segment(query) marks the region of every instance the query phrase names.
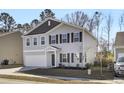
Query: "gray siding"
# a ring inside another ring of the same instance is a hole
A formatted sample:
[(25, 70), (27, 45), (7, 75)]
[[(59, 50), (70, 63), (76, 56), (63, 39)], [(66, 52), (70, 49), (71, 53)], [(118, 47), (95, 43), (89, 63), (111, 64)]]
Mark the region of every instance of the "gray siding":
[(116, 60), (118, 57), (119, 52), (120, 53), (124, 53), (124, 48), (116, 48)]

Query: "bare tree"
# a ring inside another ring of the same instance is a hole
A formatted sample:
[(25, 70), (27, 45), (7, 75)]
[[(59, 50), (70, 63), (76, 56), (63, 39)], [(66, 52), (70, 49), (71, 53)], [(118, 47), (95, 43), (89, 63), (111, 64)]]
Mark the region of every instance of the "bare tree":
[(109, 52), (110, 40), (110, 33), (113, 21), (112, 16), (109, 14), (110, 15), (106, 16), (106, 29), (108, 37), (108, 50)]
[(120, 31), (122, 31), (122, 27), (124, 26), (124, 12), (121, 16), (120, 14), (119, 23)]
[(72, 24), (77, 25), (83, 27), (87, 24), (88, 20), (88, 18), (87, 14), (83, 13), (85, 12), (80, 11), (76, 11), (76, 12), (69, 14), (71, 15), (67, 14), (66, 14), (65, 18), (67, 22)]

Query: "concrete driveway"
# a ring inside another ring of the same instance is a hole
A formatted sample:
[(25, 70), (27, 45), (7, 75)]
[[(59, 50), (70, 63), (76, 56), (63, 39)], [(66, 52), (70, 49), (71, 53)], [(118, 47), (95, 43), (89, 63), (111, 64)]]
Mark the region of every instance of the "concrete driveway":
[(0, 78), (0, 84), (44, 84), (44, 82), (38, 82), (32, 81), (22, 80), (12, 79)]

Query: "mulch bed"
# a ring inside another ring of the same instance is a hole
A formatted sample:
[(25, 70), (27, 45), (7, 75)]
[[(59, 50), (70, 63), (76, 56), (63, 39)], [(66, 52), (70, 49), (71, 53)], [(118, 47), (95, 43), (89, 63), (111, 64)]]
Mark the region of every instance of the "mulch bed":
[(47, 76), (53, 76), (66, 77), (81, 78), (85, 78), (99, 80), (113, 80), (114, 78), (113, 71), (108, 71), (107, 68), (104, 67), (103, 69), (103, 73), (101, 76), (100, 69), (99, 67), (96, 67), (92, 68), (92, 74), (90, 75), (87, 74), (87, 70), (86, 69), (82, 69), (68, 68), (56, 68), (42, 69), (40, 68), (27, 71), (20, 72), (23, 73), (35, 75), (42, 76), (44, 75)]

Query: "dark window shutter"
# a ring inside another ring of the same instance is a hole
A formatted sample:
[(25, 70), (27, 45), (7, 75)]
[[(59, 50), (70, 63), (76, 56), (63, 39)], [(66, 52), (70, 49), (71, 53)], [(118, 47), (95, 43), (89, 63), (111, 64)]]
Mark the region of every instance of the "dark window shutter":
[(60, 62), (62, 62), (62, 54), (60, 52)]
[(82, 53), (79, 54), (80, 62), (81, 64), (82, 62)]
[(73, 42), (73, 33), (71, 33), (71, 42)]
[(51, 44), (51, 35), (49, 35), (49, 44)]
[(58, 35), (56, 35), (56, 44), (58, 44)]
[(60, 33), (60, 43), (62, 43), (62, 35)]
[(67, 40), (68, 44), (70, 41), (70, 34), (68, 32), (67, 37), (68, 42)]
[(74, 53), (71, 53), (71, 61), (73, 64), (74, 60)]
[(82, 32), (80, 32), (80, 42), (82, 42)]
[(71, 54), (67, 53), (67, 61), (69, 64), (70, 60), (70, 55)]

